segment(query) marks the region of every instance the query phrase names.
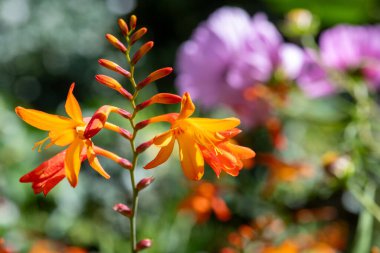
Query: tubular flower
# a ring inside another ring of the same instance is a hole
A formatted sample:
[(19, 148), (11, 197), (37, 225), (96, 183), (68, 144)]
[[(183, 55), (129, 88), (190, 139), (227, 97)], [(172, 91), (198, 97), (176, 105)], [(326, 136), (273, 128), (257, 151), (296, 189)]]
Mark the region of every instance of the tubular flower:
[[(49, 132), (48, 137), (36, 143), (34, 148), (38, 147), (39, 152), (40, 151), (44, 143), (49, 140), (51, 142), (44, 148), (48, 148), (53, 145), (61, 146), (65, 146), (69, 145), (65, 151), (64, 162), (64, 173), (73, 187), (77, 185), (80, 167), (83, 160), (82, 156), (82, 152), (85, 152), (92, 168), (104, 177), (108, 179), (110, 177), (104, 170), (97, 159), (93, 143), (90, 138), (85, 138), (83, 134), (86, 127), (86, 123), (83, 118), (81, 110), (77, 101), (73, 94), (73, 90), (75, 85), (73, 82), (69, 90), (65, 106), (66, 111), (70, 118), (51, 114), (31, 109), (26, 109), (22, 107), (16, 107), (16, 113), (20, 118), (29, 124), (39, 129)], [(48, 186), (46, 186), (48, 191), (50, 190)], [(54, 172), (51, 176), (55, 176)]]
[(187, 92), (183, 95), (180, 114), (168, 114), (169, 119), (159, 119), (162, 121), (167, 121), (171, 123), (171, 129), (157, 136), (153, 139), (153, 143), (157, 146), (161, 148), (156, 158), (146, 165), (144, 169), (151, 169), (165, 162), (169, 157), (172, 152), (174, 145), (176, 139), (178, 143), (181, 165), (185, 175), (190, 179), (195, 180), (201, 179), (204, 173), (204, 160), (208, 163), (215, 172), (218, 177), (222, 171), (236, 177), (243, 166), (242, 159), (248, 159), (255, 156), (255, 152), (251, 149), (230, 143), (229, 140), (241, 131), (235, 128), (241, 121), (236, 118), (215, 119), (201, 118), (190, 118), (194, 111), (195, 107), (190, 96)]

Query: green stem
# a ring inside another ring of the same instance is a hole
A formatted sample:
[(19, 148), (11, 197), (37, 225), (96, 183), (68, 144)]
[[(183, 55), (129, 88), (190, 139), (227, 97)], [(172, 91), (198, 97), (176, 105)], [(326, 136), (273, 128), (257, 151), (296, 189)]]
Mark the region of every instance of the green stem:
[(135, 143), (135, 139), (138, 131), (135, 127), (134, 119), (137, 113), (136, 106), (136, 99), (138, 95), (137, 85), (134, 78), (134, 74), (135, 66), (131, 63), (130, 52), (131, 46), (129, 42), (129, 37), (127, 37), (128, 46), (127, 47), (126, 58), (130, 68), (131, 78), (130, 76), (129, 80), (132, 85), (134, 89), (133, 97), (131, 101), (131, 104), (133, 108), (132, 117), (131, 115), (130, 123), (133, 130), (132, 135), (130, 142), (131, 148), (133, 154), (132, 167), (130, 170), (130, 178), (132, 190), (132, 213), (129, 219), (130, 221), (130, 226), (131, 248), (131, 252), (136, 253), (137, 238), (136, 227), (137, 227), (136, 222), (138, 202), (138, 195), (139, 191), (136, 187), (135, 171), (138, 159), (138, 155), (139, 155), (136, 151)]
[(375, 196), (376, 192), (376, 187), (373, 183), (369, 183), (366, 187), (364, 196), (355, 196), (357, 200), (359, 200), (364, 207), (360, 213), (354, 241), (353, 253), (358, 252), (370, 252), (372, 238), (372, 234), (374, 221), (374, 214), (378, 217), (375, 218), (379, 219), (379, 214), (378, 210), (374, 213), (373, 206), (367, 204), (368, 200), (373, 200)]

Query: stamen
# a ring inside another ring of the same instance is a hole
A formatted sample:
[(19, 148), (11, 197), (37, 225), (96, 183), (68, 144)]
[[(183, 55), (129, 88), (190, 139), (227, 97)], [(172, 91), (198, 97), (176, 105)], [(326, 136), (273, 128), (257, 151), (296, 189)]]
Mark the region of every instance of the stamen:
[[(35, 150), (38, 146), (38, 152), (41, 152), (42, 147), (44, 143), (48, 140), (49, 140), (49, 137), (47, 137), (42, 140), (35, 143), (32, 149), (33, 150)], [(49, 147), (49, 144), (46, 148), (50, 147), (51, 145)]]

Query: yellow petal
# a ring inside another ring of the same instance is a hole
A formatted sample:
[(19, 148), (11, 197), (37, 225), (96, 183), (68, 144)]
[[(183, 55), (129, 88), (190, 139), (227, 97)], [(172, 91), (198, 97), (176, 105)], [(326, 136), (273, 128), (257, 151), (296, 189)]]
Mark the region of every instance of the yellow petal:
[(169, 130), (155, 137), (154, 136), (153, 142), (156, 146), (163, 147), (161, 146), (166, 146), (171, 142), (172, 142), (174, 137), (172, 132), (173, 131)]
[(182, 98), (181, 109), (180, 114), (178, 118), (179, 119), (184, 119), (189, 117), (193, 114), (195, 110), (195, 106), (192, 101), (189, 93), (187, 92), (185, 92)]
[(101, 175), (105, 178), (108, 179), (110, 178), (109, 174), (104, 170), (96, 156), (95, 152), (93, 148), (93, 144), (91, 141), (87, 141), (86, 143), (87, 151), (87, 155), (90, 166)]
[(18, 116), (27, 123), (39, 129), (47, 131), (54, 130), (54, 129), (61, 130), (67, 128), (72, 128), (76, 126), (75, 122), (68, 118), (62, 116), (50, 114), (41, 111), (30, 109), (26, 109), (22, 107), (16, 107), (15, 111)]
[(73, 94), (73, 90), (75, 86), (75, 83), (72, 83), (68, 93), (67, 98), (65, 105), (65, 109), (67, 113), (71, 118), (77, 122), (83, 122), (82, 114), (81, 109), (78, 102)]
[(167, 145), (162, 147), (156, 157), (150, 162), (146, 165), (145, 164), (144, 169), (151, 169), (158, 166), (167, 161), (171, 154), (174, 146), (175, 140), (174, 138), (171, 138), (171, 140)]
[(81, 161), (80, 155), (84, 146), (84, 142), (80, 139), (76, 138), (73, 143), (69, 146), (66, 152), (65, 161), (65, 170), (66, 176), (72, 187), (74, 187), (77, 185), (79, 172), (80, 171)]
[(233, 129), (234, 128), (240, 124), (240, 120), (236, 118), (231, 117), (231, 118), (218, 119), (200, 118), (191, 118), (186, 120), (192, 123), (192, 124), (197, 126), (200, 128), (208, 131), (219, 132)]
[(73, 129), (54, 130), (49, 132), (49, 138), (51, 139), (51, 143), (52, 143), (58, 146), (65, 146), (71, 144), (74, 140), (77, 135), (76, 131), (72, 128)]
[(190, 135), (186, 134), (182, 134), (177, 137), (179, 145), (179, 149), (180, 159), (183, 171), (186, 176), (187, 177), (192, 180), (200, 180), (204, 173), (204, 161), (201, 150), (194, 140)]

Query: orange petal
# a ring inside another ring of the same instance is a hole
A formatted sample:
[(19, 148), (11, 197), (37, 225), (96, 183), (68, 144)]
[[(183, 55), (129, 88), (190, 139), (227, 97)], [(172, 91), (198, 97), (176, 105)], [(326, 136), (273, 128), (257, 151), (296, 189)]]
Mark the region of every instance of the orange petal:
[(108, 179), (110, 178), (109, 174), (104, 170), (96, 156), (95, 152), (93, 148), (93, 144), (91, 141), (87, 141), (86, 143), (87, 151), (87, 155), (90, 166), (101, 175), (105, 178)]
[(201, 150), (194, 140), (191, 135), (186, 134), (181, 134), (177, 137), (179, 145), (179, 149), (180, 159), (183, 171), (186, 176), (187, 177), (192, 180), (200, 180), (204, 173), (204, 161)]
[(77, 185), (79, 172), (80, 171), (81, 161), (81, 153), (84, 146), (84, 143), (82, 139), (76, 138), (73, 142), (68, 148), (66, 152), (65, 161), (65, 168), (66, 176), (72, 187), (74, 187)]
[(64, 146), (68, 145), (73, 142), (75, 138), (77, 135), (76, 131), (73, 129), (64, 129), (62, 130), (54, 130), (49, 132), (49, 137), (52, 143), (58, 146)]
[(15, 111), (18, 116), (27, 123), (39, 129), (43, 130), (48, 131), (56, 129), (56, 130), (60, 130), (68, 128), (72, 128), (76, 126), (76, 123), (70, 119), (62, 116), (50, 114), (40, 111), (32, 109), (26, 109), (22, 107), (16, 107)]
[(174, 138), (171, 138), (171, 140), (167, 145), (162, 147), (156, 157), (150, 162), (146, 165), (145, 164), (144, 169), (151, 169), (158, 166), (167, 161), (171, 154), (174, 146), (175, 140)]
[(189, 93), (187, 92), (185, 92), (182, 98), (181, 109), (178, 119), (184, 119), (189, 117), (193, 114), (195, 110), (195, 106), (192, 101)]
[(251, 149), (247, 147), (242, 146), (233, 144), (231, 143), (227, 143), (228, 148), (240, 159), (249, 159), (255, 157), (256, 153)]
[(74, 120), (79, 123), (83, 123), (83, 119), (81, 109), (78, 102), (73, 94), (73, 90), (75, 86), (75, 83), (72, 83), (68, 93), (67, 98), (65, 105), (65, 109), (68, 115)]
[(156, 146), (163, 147), (161, 146), (166, 146), (173, 141), (174, 136), (171, 130), (169, 130), (155, 137), (154, 138), (153, 142)]

